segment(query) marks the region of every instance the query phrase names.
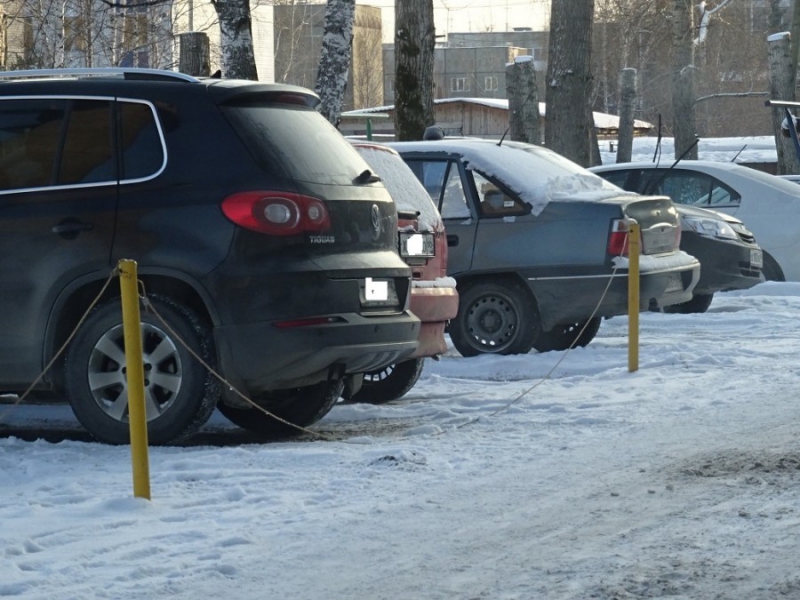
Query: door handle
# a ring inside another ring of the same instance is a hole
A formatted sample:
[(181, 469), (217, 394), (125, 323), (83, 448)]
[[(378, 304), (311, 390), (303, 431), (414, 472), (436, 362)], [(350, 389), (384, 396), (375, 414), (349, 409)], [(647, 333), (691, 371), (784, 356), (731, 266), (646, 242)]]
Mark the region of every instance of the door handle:
[(71, 219), (65, 219), (56, 225), (52, 227), (52, 232), (65, 238), (66, 239), (73, 239), (78, 236), (78, 234), (84, 231), (88, 231), (93, 229), (93, 225), (90, 223), (81, 221), (77, 219), (69, 218)]
[(459, 241), (459, 237), (456, 235), (447, 235), (447, 243), (448, 247), (453, 247), (458, 246)]

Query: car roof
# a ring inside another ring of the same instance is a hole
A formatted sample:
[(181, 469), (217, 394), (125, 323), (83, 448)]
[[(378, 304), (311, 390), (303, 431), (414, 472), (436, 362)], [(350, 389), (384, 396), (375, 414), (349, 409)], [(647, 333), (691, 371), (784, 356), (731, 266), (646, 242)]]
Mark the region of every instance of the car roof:
[(134, 89), (138, 86), (159, 85), (174, 85), (201, 86), (207, 90), (216, 103), (222, 103), (234, 96), (245, 94), (266, 94), (278, 99), (282, 93), (294, 97), (294, 103), (315, 106), (319, 104), (319, 97), (312, 91), (303, 87), (285, 84), (264, 83), (248, 80), (207, 77), (196, 77), (175, 71), (156, 69), (100, 67), (102, 68), (42, 69), (0, 72), (0, 95), (34, 94), (60, 94), (85, 92), (108, 93), (121, 87)]
[(467, 169), (497, 180), (522, 200), (530, 204), (532, 215), (538, 215), (550, 201), (581, 202), (594, 202), (630, 195), (570, 160), (544, 147), (520, 142), (491, 140), (475, 138), (446, 138), (442, 140), (411, 142), (396, 142), (388, 145), (398, 150), (406, 160), (429, 157), (454, 159), (458, 158)]
[[(741, 169), (749, 169), (749, 167), (737, 163), (720, 161), (702, 160), (688, 160), (684, 159), (677, 164), (674, 168), (697, 169), (695, 170), (705, 169), (728, 170), (735, 171)], [(599, 165), (591, 167), (589, 170), (594, 171), (602, 171), (619, 170), (635, 168), (648, 169), (668, 169), (672, 167), (675, 161), (673, 160), (665, 160), (658, 163), (654, 163), (650, 161), (642, 161)]]

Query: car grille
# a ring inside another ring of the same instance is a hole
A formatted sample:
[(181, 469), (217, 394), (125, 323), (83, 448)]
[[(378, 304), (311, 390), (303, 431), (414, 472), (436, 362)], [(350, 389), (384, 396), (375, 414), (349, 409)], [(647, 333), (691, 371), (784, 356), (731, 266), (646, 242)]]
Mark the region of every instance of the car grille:
[(743, 262), (739, 262), (740, 271), (743, 277), (759, 278), (761, 275), (761, 270), (753, 268), (749, 263)]

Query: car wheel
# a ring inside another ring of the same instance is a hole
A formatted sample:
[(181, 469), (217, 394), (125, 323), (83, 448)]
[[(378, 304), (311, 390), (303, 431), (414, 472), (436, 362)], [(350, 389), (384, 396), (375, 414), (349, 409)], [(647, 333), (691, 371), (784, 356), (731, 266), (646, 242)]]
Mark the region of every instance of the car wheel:
[(601, 320), (598, 316), (587, 321), (586, 320), (571, 324), (564, 324), (555, 326), (552, 330), (540, 333), (533, 346), (538, 352), (561, 351), (565, 350), (571, 347), (584, 347), (590, 343), (596, 335), (599, 329)]
[[(309, 386), (263, 393), (253, 397), (253, 401), (281, 419), (300, 427), (306, 427), (322, 419), (333, 407), (341, 396), (345, 383), (341, 380), (327, 381)], [(237, 426), (265, 437), (277, 437), (301, 434), (300, 430), (276, 419), (255, 407), (249, 408), (233, 407), (219, 401), (218, 406), (220, 413)]]
[(693, 296), (691, 300), (681, 303), (667, 306), (662, 309), (664, 313), (682, 314), (703, 313), (707, 311), (711, 304), (714, 296), (713, 294), (697, 294)]
[(359, 391), (351, 396), (350, 401), (377, 404), (383, 404), (400, 398), (413, 388), (420, 377), (424, 366), (424, 358), (417, 358), (390, 365), (380, 370), (365, 373), (362, 385)]
[[(154, 307), (168, 324), (171, 331), (153, 314), (142, 312), (141, 323), (145, 385), (145, 404), (149, 443), (157, 445), (182, 441), (197, 431), (212, 414), (219, 395), (219, 386), (216, 379), (191, 353), (198, 356), (213, 367), (215, 354), (208, 330), (193, 312), (167, 298), (151, 297)], [(118, 299), (95, 308), (72, 341), (65, 363), (65, 382), (70, 404), (79, 422), (98, 440), (113, 444), (128, 444), (130, 437), (127, 382), (121, 304)]]
[(475, 356), (483, 353), (516, 354), (529, 352), (540, 329), (539, 315), (534, 300), (529, 292), (519, 282), (503, 280), (493, 280), (473, 284), (459, 291), (459, 307), (457, 316), (450, 324), (448, 331), (455, 348), (465, 357)]
[(770, 255), (764, 251), (763, 256), (763, 260), (762, 275), (766, 281), (785, 281), (785, 277), (782, 270), (775, 259)]

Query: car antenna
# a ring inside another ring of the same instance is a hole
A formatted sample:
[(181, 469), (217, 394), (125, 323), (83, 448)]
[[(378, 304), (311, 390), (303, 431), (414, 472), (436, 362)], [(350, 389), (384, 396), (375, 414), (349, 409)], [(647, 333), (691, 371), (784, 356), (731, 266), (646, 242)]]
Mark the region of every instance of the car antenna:
[(643, 193), (650, 194), (652, 190), (656, 189), (664, 179), (669, 172), (682, 160), (683, 160), (688, 153), (700, 142), (700, 138), (696, 137), (694, 141), (675, 161), (672, 165), (661, 174), (661, 176), (650, 185), (648, 185), (646, 189)]
[(510, 129), (510, 126), (508, 126), (501, 137), (501, 138), (496, 145), (501, 146), (504, 140)]
[(746, 143), (733, 158), (731, 161), (732, 163), (735, 162), (739, 155), (746, 149), (747, 145)]

